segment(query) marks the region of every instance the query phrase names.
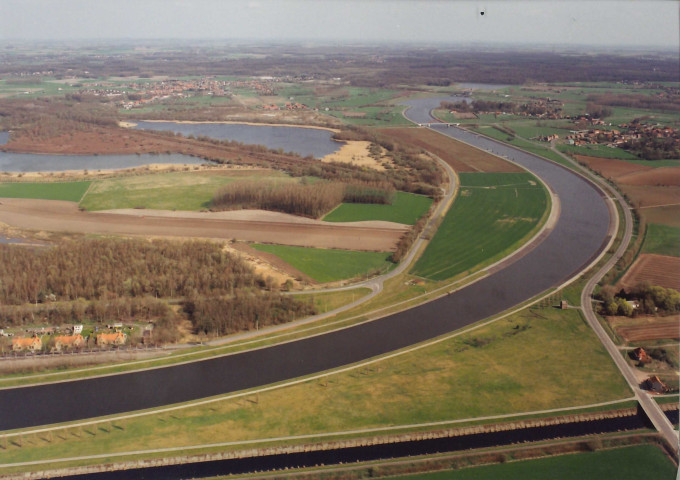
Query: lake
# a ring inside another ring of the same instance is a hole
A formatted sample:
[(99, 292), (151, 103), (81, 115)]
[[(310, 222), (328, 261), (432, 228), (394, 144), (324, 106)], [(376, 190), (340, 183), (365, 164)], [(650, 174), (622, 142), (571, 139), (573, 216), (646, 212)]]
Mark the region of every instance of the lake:
[(9, 139), (9, 132), (0, 132), (0, 145), (6, 145)]
[(21, 173), (36, 172), (58, 172), (70, 170), (86, 170), (94, 171), (98, 170), (121, 169), (130, 168), (153, 164), (193, 164), (198, 165), (210, 162), (200, 158), (179, 154), (164, 154), (154, 155), (150, 154), (132, 155), (61, 155), (0, 152), (0, 172), (17, 172)]
[(332, 139), (332, 132), (321, 129), (280, 126), (216, 123), (193, 123), (141, 121), (133, 128), (163, 131), (170, 131), (184, 135), (205, 136), (216, 139), (236, 141), (245, 144), (262, 145), (271, 149), (281, 149), (285, 152), (294, 152), (304, 156), (311, 155), (316, 158), (321, 158), (337, 151), (343, 144)]

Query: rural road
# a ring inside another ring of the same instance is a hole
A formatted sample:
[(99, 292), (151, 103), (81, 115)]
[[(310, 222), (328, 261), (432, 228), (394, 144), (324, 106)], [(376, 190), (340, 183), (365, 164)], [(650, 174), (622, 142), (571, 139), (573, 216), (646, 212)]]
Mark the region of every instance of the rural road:
[[(546, 183), (560, 200), (561, 212), (553, 229), (541, 243), (520, 258), (471, 285), (440, 299), (399, 313), (324, 334), (254, 350), (178, 365), (137, 372), (51, 384), (0, 389), (0, 430), (29, 427), (120, 413), (178, 403), (270, 384), (346, 365), (425, 341), (464, 327), (505, 310), (567, 280), (593, 261), (608, 243), (610, 217), (605, 198), (589, 181), (565, 168), (468, 132), (450, 128), (445, 133), (484, 149), (490, 149), (508, 157), (532, 171)], [(429, 107), (411, 107), (410, 116), (429, 115)]]

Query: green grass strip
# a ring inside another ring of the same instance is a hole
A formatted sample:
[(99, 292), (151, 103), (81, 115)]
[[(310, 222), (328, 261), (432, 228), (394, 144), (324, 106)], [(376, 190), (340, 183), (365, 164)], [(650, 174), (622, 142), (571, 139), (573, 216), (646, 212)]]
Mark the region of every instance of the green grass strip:
[(90, 185), (91, 181), (83, 181), (79, 182), (49, 183), (0, 183), (0, 197), (11, 198), (39, 199), (52, 200), (60, 200), (78, 202), (83, 196)]
[(392, 264), (389, 260), (390, 252), (365, 252), (329, 249), (323, 249), (276, 245), (254, 244), (253, 247), (261, 251), (272, 253), (318, 282), (323, 283), (347, 279), (370, 273), (375, 271), (388, 269)]
[(601, 480), (607, 478), (621, 480), (637, 480), (641, 478), (652, 478), (662, 480), (670, 480), (675, 478), (675, 467), (661, 449), (652, 445), (635, 446), (577, 454), (564, 455), (539, 459), (484, 466), (456, 471), (450, 471), (410, 476), (399, 476), (399, 480), (487, 480), (496, 479), (513, 480), (574, 480)]
[(325, 216), (323, 220), (331, 222), (348, 222), (381, 220), (410, 225), (414, 225), (422, 215), (426, 213), (432, 204), (432, 199), (425, 196), (401, 192), (397, 192), (392, 205), (368, 204), (344, 203)]

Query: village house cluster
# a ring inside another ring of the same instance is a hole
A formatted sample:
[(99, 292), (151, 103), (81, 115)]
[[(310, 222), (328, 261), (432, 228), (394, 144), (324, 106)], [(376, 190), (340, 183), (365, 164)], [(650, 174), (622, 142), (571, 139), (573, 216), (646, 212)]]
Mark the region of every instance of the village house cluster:
[[(618, 129), (598, 128), (593, 128), (571, 131), (571, 135), (566, 137), (567, 142), (572, 145), (606, 144), (607, 146), (616, 147), (621, 146), (627, 142), (645, 139), (645, 138), (660, 139), (670, 139), (674, 145), (680, 148), (680, 131), (675, 128), (665, 126), (646, 124), (635, 120), (629, 123), (625, 123), (618, 125)], [(612, 126), (599, 119), (590, 119), (587, 117), (583, 116), (575, 118), (574, 122), (581, 125), (586, 124), (594, 126)]]
[[(87, 342), (87, 337), (82, 337), (83, 325), (74, 325), (66, 329), (58, 330), (54, 328), (32, 329), (26, 330), (31, 336), (17, 336), (12, 338), (12, 352), (31, 352), (35, 353), (44, 350), (43, 336), (52, 335), (51, 342), (47, 348), (52, 352), (74, 351), (86, 346)], [(94, 344), (99, 347), (114, 346), (124, 346), (127, 342), (128, 336), (120, 328), (116, 328), (112, 331), (99, 333), (93, 333), (94, 340)], [(144, 334), (143, 340), (150, 340), (150, 330), (144, 330)]]

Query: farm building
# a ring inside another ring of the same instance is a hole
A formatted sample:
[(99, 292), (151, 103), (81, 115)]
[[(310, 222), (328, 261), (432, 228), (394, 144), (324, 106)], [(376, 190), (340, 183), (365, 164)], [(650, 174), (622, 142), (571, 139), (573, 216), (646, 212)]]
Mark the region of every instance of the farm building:
[(649, 390), (656, 393), (665, 393), (669, 391), (669, 387), (657, 376), (655, 375), (650, 377), (644, 382), (644, 386)]
[(633, 358), (638, 361), (642, 363), (647, 363), (651, 361), (651, 359), (646, 352), (642, 347), (638, 347), (633, 350)]
[(75, 335), (67, 336), (58, 336), (54, 338), (54, 350), (58, 351), (62, 351), (63, 349), (76, 348), (81, 347), (84, 343), (84, 338), (79, 334)]
[(42, 349), (42, 339), (36, 335), (32, 337), (20, 337), (12, 339), (12, 350), (15, 351), (36, 351)]
[(121, 332), (115, 332), (117, 333), (105, 334), (100, 334), (96, 336), (96, 344), (100, 346), (107, 345), (124, 345), (126, 341), (127, 335)]

